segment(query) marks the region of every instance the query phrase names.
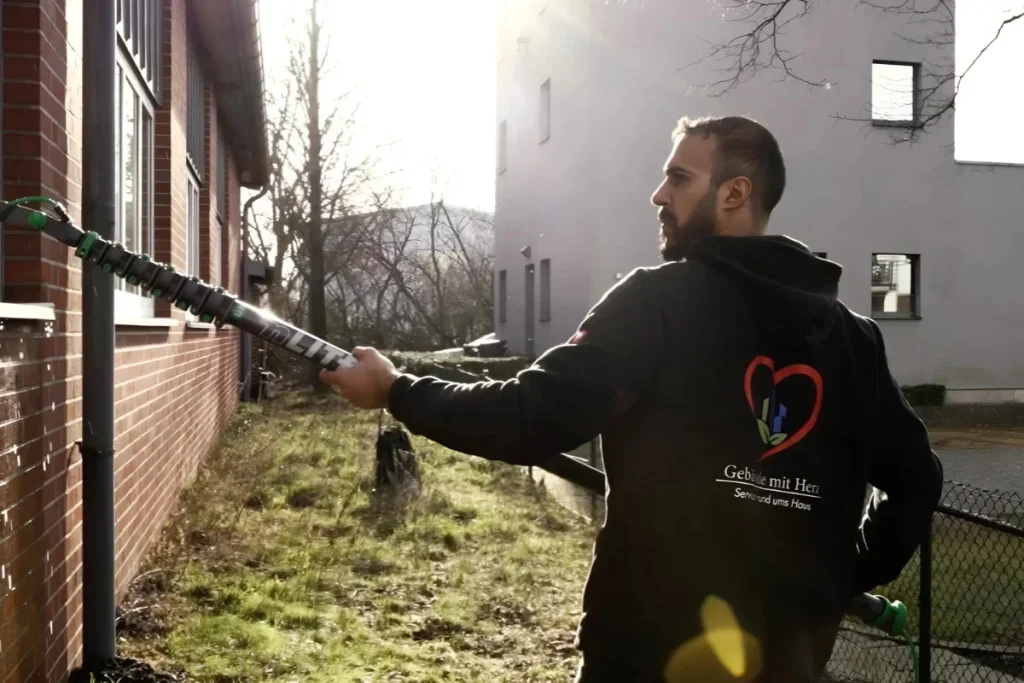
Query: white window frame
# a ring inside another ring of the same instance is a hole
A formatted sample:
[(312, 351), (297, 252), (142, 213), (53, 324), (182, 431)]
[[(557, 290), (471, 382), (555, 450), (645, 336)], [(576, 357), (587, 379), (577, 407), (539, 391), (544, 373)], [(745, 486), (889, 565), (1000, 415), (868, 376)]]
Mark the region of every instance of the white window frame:
[[(140, 253), (151, 253), (155, 241), (154, 228), (155, 184), (155, 116), (153, 103), (148, 90), (138, 77), (134, 67), (119, 48), (117, 55), (115, 130), (116, 139), (115, 226), (114, 232), (115, 242), (120, 242)], [(122, 142), (124, 115), (123, 104), (126, 87), (135, 93), (135, 144), (139, 145), (139, 152), (134, 170), (135, 194), (133, 226), (126, 226), (123, 199), (124, 170)], [(129, 285), (124, 278), (117, 278), (115, 288), (115, 316), (121, 318), (151, 318), (155, 316), (154, 299), (143, 295), (140, 287)], [(147, 189), (149, 198), (147, 215), (143, 215), (141, 198)], [(144, 116), (148, 116), (150, 121), (148, 135), (143, 135), (145, 128), (143, 121)], [(129, 228), (132, 232), (132, 240), (127, 240)], [(148, 148), (148, 155), (143, 152), (143, 144)], [(144, 158), (148, 168), (143, 167)], [(143, 189), (143, 178), (147, 186)]]
[(551, 136), (551, 79), (549, 78), (540, 87), (539, 135), (539, 144), (543, 144), (549, 140)]
[(497, 301), (498, 311), (498, 323), (507, 323), (507, 270), (499, 270), (498, 283)]
[(222, 267), (221, 258), (223, 231), (224, 225), (219, 218), (211, 223), (210, 237), (211, 247), (209, 284), (216, 286), (223, 286)]
[(507, 170), (508, 142), (508, 125), (507, 120), (503, 120), (499, 123), (498, 134), (497, 167), (497, 171), (499, 175), (504, 174)]
[[(197, 277), (200, 271), (201, 227), (201, 197), (199, 184), (192, 173), (188, 171), (186, 187), (186, 229), (184, 274)], [(186, 311), (187, 320), (194, 320), (198, 319), (190, 311)]]
[(541, 260), (540, 265), (539, 287), (540, 291), (539, 314), (539, 321), (548, 323), (551, 319), (551, 258)]

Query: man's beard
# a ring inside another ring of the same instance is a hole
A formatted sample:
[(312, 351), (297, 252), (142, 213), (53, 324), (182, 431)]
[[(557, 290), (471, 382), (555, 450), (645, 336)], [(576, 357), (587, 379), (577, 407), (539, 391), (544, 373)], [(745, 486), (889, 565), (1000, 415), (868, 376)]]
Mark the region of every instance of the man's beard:
[(714, 235), (716, 230), (715, 223), (715, 203), (717, 192), (711, 189), (694, 208), (684, 224), (680, 225), (676, 217), (666, 208), (659, 210), (659, 218), (662, 222), (661, 248), (660, 249), (663, 260), (667, 262), (680, 261), (687, 258), (693, 243), (701, 238)]

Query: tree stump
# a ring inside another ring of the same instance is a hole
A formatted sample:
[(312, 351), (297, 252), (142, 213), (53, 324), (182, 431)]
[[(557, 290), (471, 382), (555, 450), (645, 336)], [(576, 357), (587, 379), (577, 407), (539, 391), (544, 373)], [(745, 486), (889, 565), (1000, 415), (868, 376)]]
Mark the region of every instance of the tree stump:
[(407, 432), (401, 426), (389, 426), (379, 430), (376, 446), (376, 469), (374, 497), (379, 500), (406, 503), (418, 497), (421, 490), (421, 477), (417, 459)]

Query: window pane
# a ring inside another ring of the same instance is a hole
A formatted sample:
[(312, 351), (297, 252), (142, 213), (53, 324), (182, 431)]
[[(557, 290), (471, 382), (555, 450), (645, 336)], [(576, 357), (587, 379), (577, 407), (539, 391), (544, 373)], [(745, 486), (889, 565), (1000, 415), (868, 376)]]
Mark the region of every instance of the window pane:
[[(124, 191), (123, 160), (125, 156), (122, 131), (124, 118), (123, 103), (125, 86), (123, 69), (119, 64), (116, 69), (115, 96), (115, 106), (117, 110), (115, 118), (115, 144), (114, 163), (117, 170), (115, 179), (114, 216), (114, 242), (123, 242), (124, 222), (122, 199)], [(115, 288), (124, 290), (126, 283), (121, 278), (115, 278)]]
[(123, 183), (122, 202), (123, 227), (121, 241), (129, 251), (137, 248), (136, 235), (137, 231), (135, 207), (136, 193), (136, 175), (138, 155), (136, 130), (138, 99), (131, 87), (126, 84), (122, 91), (122, 157), (121, 164)]
[(186, 251), (186, 271), (189, 276), (199, 275), (199, 201), (199, 194), (197, 186), (189, 179), (188, 184)]
[(914, 261), (910, 256), (902, 254), (873, 254), (871, 288), (873, 313), (914, 315), (916, 311), (914, 284)]
[(142, 166), (141, 175), (141, 235), (140, 250), (147, 255), (152, 253), (153, 214), (152, 197), (153, 187), (152, 166), (152, 147), (154, 143), (152, 119), (148, 111), (144, 109), (142, 113), (141, 162)]
[(217, 286), (221, 285), (221, 279), (220, 275), (221, 265), (221, 258), (220, 253), (222, 228), (219, 224), (211, 225), (211, 265), (210, 270), (211, 284)]
[(872, 118), (877, 121), (909, 122), (914, 120), (914, 67), (909, 65), (898, 65), (874, 63), (872, 67)]

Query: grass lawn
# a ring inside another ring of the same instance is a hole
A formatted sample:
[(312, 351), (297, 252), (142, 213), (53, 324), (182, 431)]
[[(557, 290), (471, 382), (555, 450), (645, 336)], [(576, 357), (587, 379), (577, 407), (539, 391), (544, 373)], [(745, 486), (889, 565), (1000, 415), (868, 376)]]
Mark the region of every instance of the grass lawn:
[[(935, 518), (932, 548), (932, 636), (938, 641), (1010, 646), (1024, 644), (1024, 544), (1024, 539), (976, 525), (966, 521), (938, 514)], [(910, 609), (910, 629), (918, 634), (919, 552), (897, 581), (877, 592), (906, 603)]]
[(224, 683), (239, 681), (569, 681), (577, 664), (574, 640), (582, 590), (590, 562), (595, 528), (533, 490), (522, 469), (460, 455), (415, 438), (425, 489), (421, 497), (404, 510), (374, 508), (371, 498), (377, 414), (342, 410), (334, 397), (318, 401), (307, 395), (291, 395), (264, 406), (244, 405), (217, 451), (211, 454), (143, 567), (122, 606), (119, 655), (147, 660), (159, 669), (187, 673), (190, 680)]
[[(578, 662), (573, 642), (595, 529), (536, 490), (519, 468), (460, 455), (416, 438), (425, 488), (419, 500), (402, 510), (371, 503), (377, 414), (341, 410), (338, 399), (292, 393), (263, 406), (244, 405), (217, 450), (208, 457), (121, 605), (119, 655), (147, 660), (159, 669), (187, 673), (189, 680), (216, 683), (259, 681), (489, 681), (569, 681)], [(1024, 541), (939, 515), (934, 542), (934, 637), (941, 640), (1007, 644), (1024, 639)], [(897, 582), (879, 592), (911, 606), (911, 629), (917, 633), (917, 558)]]

